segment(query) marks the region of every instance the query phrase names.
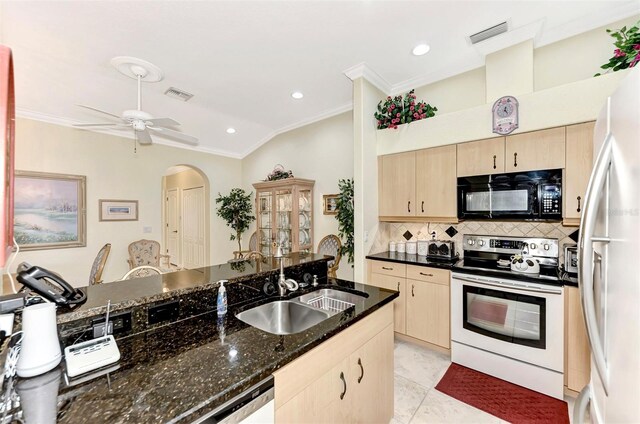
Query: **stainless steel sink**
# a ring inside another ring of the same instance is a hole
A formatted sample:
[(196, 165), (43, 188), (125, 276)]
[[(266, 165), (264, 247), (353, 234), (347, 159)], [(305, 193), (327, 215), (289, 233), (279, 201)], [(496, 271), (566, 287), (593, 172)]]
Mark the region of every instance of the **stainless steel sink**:
[(235, 316), (242, 321), (261, 330), (274, 334), (294, 334), (305, 330), (329, 318), (332, 314), (326, 311), (320, 310), (293, 300), (286, 301), (276, 301), (261, 305), (239, 313)]
[(300, 296), (295, 299), (302, 303), (311, 305), (330, 312), (334, 314), (342, 311), (360, 302), (364, 301), (365, 297), (351, 293), (332, 289), (321, 289), (316, 291)]

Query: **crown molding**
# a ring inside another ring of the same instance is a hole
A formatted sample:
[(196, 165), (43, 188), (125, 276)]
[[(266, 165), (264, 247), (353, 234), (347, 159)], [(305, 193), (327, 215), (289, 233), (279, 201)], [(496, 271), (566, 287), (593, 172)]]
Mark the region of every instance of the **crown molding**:
[(351, 102), (335, 108), (328, 110), (322, 113), (286, 126), (272, 132), (245, 151), (241, 156), (241, 158), (245, 158), (252, 153), (268, 142), (276, 136), (293, 130), (305, 126), (318, 122), (349, 111), (353, 109), (353, 103)]
[(362, 62), (347, 69), (342, 72), (352, 81), (359, 78), (363, 78), (365, 79), (381, 91), (386, 94), (390, 93), (392, 87), (386, 80), (375, 71), (369, 65), (364, 62)]
[[(110, 135), (132, 140), (136, 138), (131, 132), (119, 130), (82, 128), (73, 126), (77, 122), (71, 119), (52, 115), (22, 108), (16, 108), (16, 116), (18, 117), (76, 129), (76, 130), (87, 131)], [(163, 139), (159, 134), (154, 134), (154, 139), (153, 144), (194, 151), (236, 159), (243, 159), (240, 154), (223, 150), (201, 146), (194, 146), (186, 145), (168, 140)]]

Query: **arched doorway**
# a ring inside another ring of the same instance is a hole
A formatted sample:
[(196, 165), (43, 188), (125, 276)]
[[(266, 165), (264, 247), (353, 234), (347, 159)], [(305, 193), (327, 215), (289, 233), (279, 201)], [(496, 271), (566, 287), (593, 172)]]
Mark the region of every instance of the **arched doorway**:
[(202, 171), (190, 165), (179, 164), (168, 168), (162, 178), (163, 191), (163, 209), (161, 225), (163, 229), (163, 251), (169, 255), (171, 264), (176, 267), (191, 269), (209, 265), (210, 256), (209, 215), (210, 196), (208, 179)]

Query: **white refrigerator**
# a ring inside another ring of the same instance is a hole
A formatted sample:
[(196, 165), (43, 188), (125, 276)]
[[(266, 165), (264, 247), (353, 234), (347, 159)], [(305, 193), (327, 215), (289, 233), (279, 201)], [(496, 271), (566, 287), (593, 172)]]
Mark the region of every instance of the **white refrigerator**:
[(598, 152), (586, 194), (579, 239), (579, 282), (585, 321), (591, 349), (591, 380), (575, 402), (574, 422), (583, 423), (588, 408), (591, 422), (599, 424), (608, 423), (640, 423), (640, 65), (630, 72), (604, 106), (597, 120), (594, 132), (594, 152)]

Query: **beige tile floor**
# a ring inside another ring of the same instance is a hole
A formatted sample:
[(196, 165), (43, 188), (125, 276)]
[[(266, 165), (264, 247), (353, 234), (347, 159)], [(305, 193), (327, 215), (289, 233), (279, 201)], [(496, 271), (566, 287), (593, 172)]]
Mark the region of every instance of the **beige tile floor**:
[[(394, 354), (395, 358), (395, 414), (390, 424), (451, 423), (506, 423), (499, 418), (457, 400), (436, 390), (435, 387), (446, 371), (451, 362), (449, 356), (406, 342), (396, 340)], [(573, 399), (568, 397), (564, 399), (569, 403), (569, 417), (573, 408)]]

